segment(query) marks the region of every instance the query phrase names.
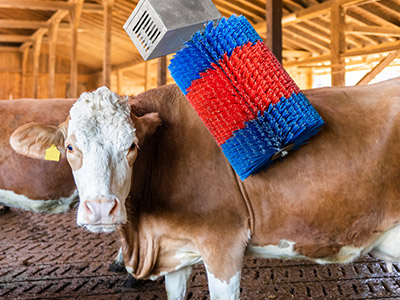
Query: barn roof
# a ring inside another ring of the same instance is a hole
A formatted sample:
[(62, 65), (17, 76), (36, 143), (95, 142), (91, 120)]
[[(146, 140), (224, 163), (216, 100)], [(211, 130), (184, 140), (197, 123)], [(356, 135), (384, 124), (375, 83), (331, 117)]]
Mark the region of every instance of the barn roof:
[[(344, 32), (345, 40), (342, 51), (342, 57), (351, 58), (366, 54), (387, 52), (400, 50), (400, 0), (282, 0), (282, 21), (283, 61), (286, 66), (313, 66), (317, 64), (330, 63), (331, 53), (332, 27)], [(73, 11), (77, 4), (83, 0), (0, 0), (0, 50), (22, 50), (34, 44), (38, 37), (43, 36), (43, 45), (51, 42), (50, 32), (51, 24), (60, 20), (57, 41), (56, 55), (61, 58), (70, 58), (72, 40), (69, 10)], [(101, 71), (103, 67), (104, 48), (104, 3), (113, 2), (112, 19), (112, 33), (111, 60), (112, 70), (126, 69), (143, 61), (135, 47), (123, 29), (123, 25), (138, 2), (137, 0), (84, 0), (78, 30), (77, 58), (78, 64), (94, 71)], [(246, 16), (262, 37), (266, 36), (266, 0), (212, 0), (223, 16), (234, 14)], [(345, 23), (340, 23), (331, 19), (331, 10), (336, 4), (343, 8)], [(398, 53), (391, 55), (397, 57)]]

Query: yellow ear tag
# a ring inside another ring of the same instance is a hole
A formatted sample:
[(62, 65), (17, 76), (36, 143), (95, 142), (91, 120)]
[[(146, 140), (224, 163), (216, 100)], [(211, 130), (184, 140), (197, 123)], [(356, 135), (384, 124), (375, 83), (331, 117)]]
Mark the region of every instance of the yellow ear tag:
[(60, 152), (55, 145), (52, 145), (50, 148), (46, 149), (45, 156), (45, 160), (55, 161), (59, 161), (60, 159)]

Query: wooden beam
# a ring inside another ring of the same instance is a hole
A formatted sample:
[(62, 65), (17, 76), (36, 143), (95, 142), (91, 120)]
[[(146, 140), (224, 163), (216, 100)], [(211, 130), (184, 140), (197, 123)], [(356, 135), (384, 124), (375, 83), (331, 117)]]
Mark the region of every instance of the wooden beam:
[(58, 29), (60, 22), (60, 20), (56, 21), (54, 21), (49, 30), (49, 47), (48, 68), (49, 77), (48, 82), (48, 97), (50, 98), (54, 98), (55, 96), (55, 85), (56, 63), (56, 51), (57, 41)]
[(386, 67), (395, 59), (400, 55), (400, 49), (399, 51), (395, 51), (390, 53), (384, 58), (369, 72), (355, 85), (365, 85), (367, 84), (373, 79)]
[(7, 42), (24, 43), (22, 42), (32, 41), (32, 37), (27, 35), (16, 35), (0, 34), (0, 42)]
[(21, 97), (26, 97), (26, 78), (28, 61), (29, 55), (29, 51), (30, 49), (31, 48), (27, 47), (23, 50), (22, 55), (22, 61), (21, 66), (22, 64), (21, 79)]
[[(329, 14), (334, 0), (328, 0), (323, 2), (295, 12), (282, 16), (282, 26), (285, 27), (305, 21), (311, 19), (319, 17), (323, 15)], [(370, 0), (336, 0), (342, 7), (347, 7), (364, 3), (372, 1)], [(266, 25), (264, 22), (260, 22), (254, 25), (255, 30), (260, 34), (264, 33), (266, 29)]]
[(33, 60), (33, 83), (32, 90), (33, 98), (38, 98), (38, 85), (40, 61), (39, 62), (41, 48), (42, 44), (43, 34), (36, 39), (34, 43)]
[(122, 94), (123, 84), (123, 79), (124, 81), (123, 75), (123, 71), (118, 70), (116, 73), (117, 77), (117, 86), (118, 94), (120, 95)]
[(166, 56), (164, 56), (158, 59), (158, 73), (157, 82), (157, 86), (161, 86), (166, 84), (167, 80), (167, 60)]
[(148, 61), (146, 61), (144, 67), (145, 73), (144, 77), (145, 81), (145, 90), (149, 90), (150, 88), (150, 84), (151, 82), (149, 77), (150, 75), (150, 62)]
[(345, 29), (346, 33), (357, 33), (374, 35), (391, 36), (400, 36), (400, 28), (387, 27), (379, 26), (363, 26), (350, 24), (346, 24)]
[(47, 28), (48, 24), (44, 21), (21, 20), (5, 19), (0, 19), (0, 28), (19, 29), (28, 29)]
[(345, 37), (343, 28), (344, 20), (344, 8), (340, 5), (338, 0), (334, 0), (333, 4), (331, 8), (331, 48), (330, 46), (331, 54), (331, 82), (332, 86), (345, 86), (345, 66), (344, 59), (342, 55), (345, 51)]
[(386, 52), (388, 52), (395, 51), (400, 49), (400, 41), (396, 41), (398, 42), (393, 42), (381, 44), (373, 46), (370, 46), (359, 49), (355, 49), (347, 50), (343, 55), (343, 57), (350, 57), (366, 55), (375, 54)]
[(22, 9), (43, 10), (60, 10), (58, 9), (68, 10), (72, 8), (70, 4), (64, 1), (52, 1), (44, 0), (40, 1), (36, 0), (0, 0), (0, 8), (18, 8)]
[(20, 51), (18, 47), (6, 46), (0, 46), (0, 52), (18, 52)]
[(269, 48), (274, 54), (279, 61), (282, 62), (282, 0), (266, 0), (266, 24), (267, 34), (266, 43)]
[[(48, 27), (56, 20), (61, 20), (66, 16), (68, 15), (68, 11), (60, 10), (59, 10), (50, 17), (46, 22), (48, 25)], [(34, 40), (39, 36), (45, 34), (48, 30), (48, 28), (39, 28), (41, 29), (36, 30), (34, 34), (31, 37), (32, 40)], [(29, 41), (20, 46), (21, 51), (25, 50), (23, 49), (32, 45), (32, 41)]]
[(70, 72), (70, 97), (78, 97), (78, 66), (77, 57), (78, 35), (78, 30), (80, 19), (82, 13), (83, 3), (84, 0), (74, 0), (75, 8), (70, 11), (71, 25), (71, 49)]
[(103, 85), (111, 88), (111, 72), (112, 66), (111, 62), (112, 30), (112, 12), (114, 1), (112, 0), (103, 0), (104, 12), (104, 46), (103, 69)]
[(301, 50), (283, 50), (282, 53), (284, 57), (306, 57), (311, 56), (311, 53), (307, 51)]
[[(0, 0), (0, 8), (17, 8), (21, 9), (44, 10), (50, 11), (65, 10), (70, 10), (74, 8), (74, 4), (70, 2), (63, 1), (59, 1), (55, 0), (56, 1), (42, 0), (41, 1), (35, 0)], [(102, 5), (94, 3), (85, 3), (83, 6), (83, 11), (86, 13), (102, 13), (103, 11)]]

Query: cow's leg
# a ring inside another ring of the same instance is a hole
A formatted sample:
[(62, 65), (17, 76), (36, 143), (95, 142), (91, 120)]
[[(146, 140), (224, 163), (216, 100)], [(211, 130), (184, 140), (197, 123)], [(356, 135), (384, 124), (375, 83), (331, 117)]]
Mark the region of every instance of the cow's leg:
[(245, 249), (244, 248), (245, 243), (235, 244), (230, 247), (225, 247), (214, 242), (214, 247), (208, 248), (202, 255), (207, 272), (209, 290), (210, 292), (210, 300), (234, 300), (239, 299), (240, 293), (240, 285), (241, 273)]
[(9, 211), (10, 209), (10, 208), (6, 206), (0, 205), (0, 214), (3, 214)]
[(122, 249), (120, 248), (116, 257), (114, 261), (109, 267), (109, 271), (116, 272), (125, 272), (125, 266), (122, 251)]
[(192, 267), (191, 266), (187, 266), (174, 272), (168, 273), (165, 277), (165, 285), (168, 296), (168, 300), (182, 300), (185, 298), (187, 286), (187, 282), (190, 276), (192, 271)]
[(226, 280), (218, 277), (218, 275), (214, 275), (206, 266), (207, 271), (208, 283), (210, 294), (210, 300), (234, 300), (239, 299), (240, 293), (240, 289), (241, 269), (233, 276), (230, 279)]

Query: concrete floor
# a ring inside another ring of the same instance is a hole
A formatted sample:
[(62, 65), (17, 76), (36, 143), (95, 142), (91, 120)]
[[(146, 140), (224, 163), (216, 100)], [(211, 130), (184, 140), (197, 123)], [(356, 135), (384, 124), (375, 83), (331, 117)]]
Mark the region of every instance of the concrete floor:
[[(75, 224), (75, 212), (56, 215), (37, 214), (16, 209), (12, 209), (0, 217), (0, 299), (124, 299), (145, 300), (167, 299), (162, 278), (154, 282), (146, 282), (143, 286), (125, 287), (127, 274), (108, 271), (108, 267), (117, 253), (118, 245), (115, 234), (99, 235), (84, 231)], [(394, 265), (394, 273), (388, 273), (385, 264), (369, 256), (364, 256), (354, 263), (347, 265), (330, 265), (322, 266), (304, 261), (290, 261), (247, 259), (244, 266), (241, 285), (242, 289), (241, 299), (400, 299), (400, 265)], [(190, 279), (187, 299), (198, 300), (209, 299), (205, 271), (203, 266), (196, 266)]]

